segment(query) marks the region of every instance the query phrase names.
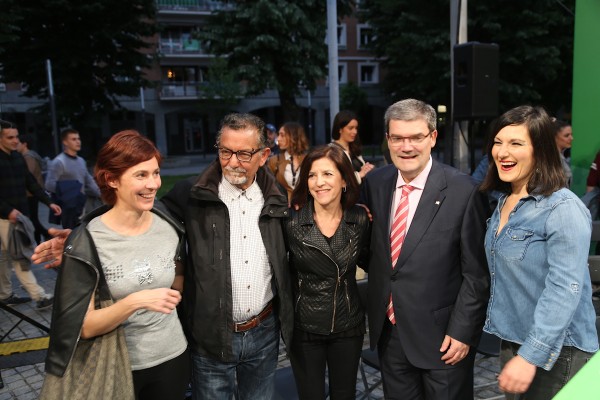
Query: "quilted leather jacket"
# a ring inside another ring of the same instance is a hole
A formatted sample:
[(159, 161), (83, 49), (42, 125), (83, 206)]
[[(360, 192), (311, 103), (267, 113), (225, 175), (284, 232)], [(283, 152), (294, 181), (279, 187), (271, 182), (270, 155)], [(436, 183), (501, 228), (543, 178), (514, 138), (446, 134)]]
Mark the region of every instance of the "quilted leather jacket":
[(288, 242), (295, 308), (295, 327), (311, 333), (326, 334), (341, 332), (355, 327), (364, 322), (364, 310), (360, 300), (355, 277), (357, 264), (367, 266), (370, 231), (370, 224), (366, 212), (362, 207), (356, 206), (344, 211), (343, 217), (337, 230), (329, 243), (319, 230), (313, 218), (314, 208), (312, 201), (308, 205), (293, 214), (286, 224), (286, 235)]

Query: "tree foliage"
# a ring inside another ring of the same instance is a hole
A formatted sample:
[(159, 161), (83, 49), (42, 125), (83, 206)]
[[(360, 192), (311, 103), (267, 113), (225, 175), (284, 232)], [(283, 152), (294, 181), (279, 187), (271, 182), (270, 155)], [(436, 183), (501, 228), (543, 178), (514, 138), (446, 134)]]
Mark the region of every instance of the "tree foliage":
[[(294, 120), (298, 118), (298, 110), (295, 99), (303, 86), (311, 90), (315, 89), (317, 80), (325, 77), (327, 64), (326, 31), (326, 2), (322, 0), (263, 0), (249, 1), (239, 0), (233, 1), (234, 7), (214, 12), (199, 34), (200, 39), (204, 40), (210, 52), (220, 56), (227, 56), (228, 67), (237, 73), (238, 78), (245, 81), (248, 96), (259, 94), (268, 89), (277, 89), (286, 119)], [(341, 2), (341, 12), (347, 11), (347, 2)]]
[(43, 98), (48, 98), (47, 74), (45, 69), (46, 59), (51, 60), (57, 109), (61, 122), (84, 121), (119, 106), (117, 96), (137, 96), (141, 85), (147, 86), (149, 82), (142, 77), (143, 69), (152, 66), (153, 59), (147, 39), (156, 32), (154, 21), (155, 13), (155, 0), (107, 0), (87, 1), (65, 0), (48, 0), (41, 2), (34, 0), (0, 0), (0, 8), (9, 11), (13, 25), (7, 35), (0, 29), (0, 38), (4, 52), (1, 63), (3, 80), (7, 82), (22, 82), (26, 85), (25, 96)]
[[(570, 108), (571, 98), (572, 66), (574, 19), (572, 14), (575, 0), (537, 0), (525, 3), (517, 0), (482, 0), (468, 2), (468, 40), (486, 43), (498, 43), (500, 51), (500, 80), (499, 89), (501, 110), (524, 103), (541, 104), (553, 112), (564, 106)], [(372, 26), (375, 38), (372, 42), (372, 49), (385, 65), (387, 73), (384, 85), (394, 100), (406, 97), (417, 97), (434, 104), (450, 104), (450, 0), (433, 0), (417, 3), (407, 0), (365, 0), (363, 4), (361, 18)]]

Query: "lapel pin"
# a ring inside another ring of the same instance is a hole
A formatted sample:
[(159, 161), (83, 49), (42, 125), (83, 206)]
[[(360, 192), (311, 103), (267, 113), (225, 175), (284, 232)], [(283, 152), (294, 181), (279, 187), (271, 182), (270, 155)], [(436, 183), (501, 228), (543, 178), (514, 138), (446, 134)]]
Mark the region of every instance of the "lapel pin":
[(440, 201), (436, 201), (435, 203), (436, 205), (440, 205)]

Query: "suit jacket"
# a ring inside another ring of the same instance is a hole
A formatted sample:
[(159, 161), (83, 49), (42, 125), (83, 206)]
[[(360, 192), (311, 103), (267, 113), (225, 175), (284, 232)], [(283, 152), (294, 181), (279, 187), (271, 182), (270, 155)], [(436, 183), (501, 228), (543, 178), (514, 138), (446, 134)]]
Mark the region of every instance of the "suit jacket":
[(439, 350), (446, 334), (471, 346), (476, 346), (482, 330), (489, 296), (489, 275), (484, 248), (484, 238), (488, 211), (487, 200), (470, 177), (449, 166), (434, 161), (395, 268), (391, 268), (390, 231), (390, 215), (398, 171), (393, 164), (372, 172), (363, 183), (363, 198), (373, 214), (372, 235), (370, 253), (368, 292), (368, 314), (371, 348), (375, 347), (380, 337), (386, 316), (386, 307), (392, 292), (397, 327), (406, 354), (410, 362), (417, 367), (425, 369), (451, 368), (440, 360), (442, 354)]

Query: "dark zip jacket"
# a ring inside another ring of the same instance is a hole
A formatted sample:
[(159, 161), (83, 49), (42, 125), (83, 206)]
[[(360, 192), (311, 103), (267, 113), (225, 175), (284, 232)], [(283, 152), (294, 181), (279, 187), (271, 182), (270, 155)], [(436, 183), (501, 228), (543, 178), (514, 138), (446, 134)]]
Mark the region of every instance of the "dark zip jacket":
[[(231, 362), (235, 360), (231, 347), (233, 335), (233, 302), (230, 257), (230, 249), (237, 244), (230, 242), (230, 223), (227, 206), (218, 198), (218, 187), (223, 175), (218, 160), (207, 167), (200, 176), (177, 183), (169, 193), (161, 199), (172, 214), (185, 223), (188, 248), (184, 287), (182, 320), (191, 349), (200, 355), (224, 362)], [(293, 329), (293, 312), (291, 288), (285, 243), (283, 236), (283, 224), (288, 215), (287, 196), (280, 191), (272, 174), (263, 167), (256, 173), (256, 181), (263, 194), (264, 205), (259, 218), (258, 225), (272, 270), (275, 312), (279, 318), (284, 343), (289, 346)]]
[(370, 231), (370, 224), (366, 211), (361, 207), (355, 206), (344, 211), (339, 227), (331, 240), (331, 246), (315, 224), (313, 201), (293, 214), (286, 225), (286, 233), (290, 254), (290, 263), (295, 301), (295, 326), (303, 331), (319, 334), (326, 334), (342, 332), (355, 327), (364, 322), (364, 309), (359, 296), (355, 275), (357, 265), (366, 266), (368, 259)]
[[(99, 270), (101, 266), (95, 245), (87, 228), (89, 221), (109, 210), (111, 206), (103, 206), (86, 215), (81, 225), (75, 228), (69, 236), (65, 244), (62, 263), (57, 277), (52, 315), (50, 337), (45, 366), (46, 372), (62, 377), (72, 357), (80, 337), (84, 319), (90, 302), (99, 284)], [(184, 230), (182, 224), (172, 218), (160, 203), (156, 203), (152, 211), (172, 225), (179, 236), (179, 242), (175, 257), (175, 261), (182, 261), (184, 238)]]

